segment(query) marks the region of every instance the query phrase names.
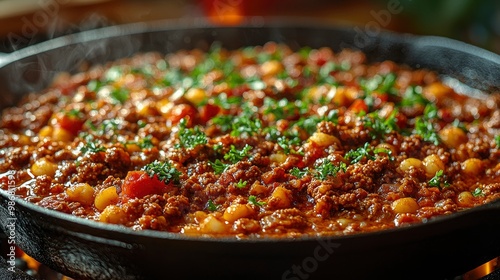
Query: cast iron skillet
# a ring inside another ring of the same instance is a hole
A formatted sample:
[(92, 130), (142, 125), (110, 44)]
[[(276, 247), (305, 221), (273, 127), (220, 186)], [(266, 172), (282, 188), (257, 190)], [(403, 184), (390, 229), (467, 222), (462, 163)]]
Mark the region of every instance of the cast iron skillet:
[[(137, 232), (120, 226), (97, 223), (39, 207), (15, 198), (15, 240), (23, 250), (41, 262), (67, 275), (82, 279), (225, 279), (353, 279), (377, 277), (403, 279), (417, 278), (436, 279), (458, 275), (500, 254), (500, 201), (416, 225), (380, 232), (325, 238), (239, 240), (231, 238), (188, 237), (164, 232), (144, 231)], [(201, 21), (195, 24), (163, 22), (112, 27), (65, 37), (22, 50), (7, 57), (0, 71), (0, 107), (12, 105), (25, 93), (43, 88), (58, 71), (76, 72), (83, 63), (98, 63), (123, 57), (142, 51), (159, 51), (165, 53), (185, 48), (208, 48), (213, 41), (220, 41), (226, 49), (261, 44), (271, 40), (288, 44), (295, 48), (302, 46), (319, 47), (328, 46), (336, 50), (347, 47), (364, 50), (371, 61), (392, 60), (418, 68), (425, 67), (455, 78), (470, 86), (484, 90), (500, 90), (500, 57), (487, 51), (449, 39), (430, 37), (420, 37), (383, 32), (374, 36), (356, 33), (351, 27), (335, 27), (304, 23), (277, 21), (233, 27), (213, 27)], [(12, 217), (7, 209), (10, 198), (5, 191), (0, 191), (0, 220), (2, 230), (9, 235), (7, 219)]]

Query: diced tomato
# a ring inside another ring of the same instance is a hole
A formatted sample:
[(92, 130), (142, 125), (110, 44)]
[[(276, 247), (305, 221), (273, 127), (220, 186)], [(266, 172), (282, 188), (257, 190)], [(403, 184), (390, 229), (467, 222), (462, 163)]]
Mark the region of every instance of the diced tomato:
[(147, 195), (156, 194), (162, 194), (166, 192), (173, 187), (171, 183), (166, 184), (159, 180), (157, 176), (151, 177), (144, 171), (130, 171), (127, 175), (122, 186), (122, 193), (126, 196), (130, 198), (141, 198)]
[(55, 126), (58, 126), (64, 129), (74, 135), (77, 135), (78, 133), (82, 128), (85, 121), (80, 112), (78, 111), (72, 111), (68, 112), (61, 112), (56, 115), (55, 120)]
[(193, 120), (195, 120), (197, 116), (198, 111), (191, 105), (185, 104), (180, 104), (175, 106), (174, 106), (170, 112), (168, 118), (171, 122), (174, 125), (180, 122), (180, 120), (187, 116), (191, 117), (188, 119)]
[(208, 103), (209, 104), (207, 104), (203, 106), (199, 109), (200, 115), (201, 120), (203, 123), (204, 124), (217, 115), (220, 111), (220, 107), (216, 105)]
[(449, 123), (453, 122), (455, 118), (453, 117), (451, 112), (449, 108), (448, 110), (447, 108), (445, 109), (441, 109), (438, 111), (438, 115), (442, 121), (443, 120), (445, 123)]
[(368, 112), (368, 107), (364, 100), (360, 99), (357, 99), (350, 105), (351, 106), (347, 109), (355, 113), (360, 113), (361, 111)]

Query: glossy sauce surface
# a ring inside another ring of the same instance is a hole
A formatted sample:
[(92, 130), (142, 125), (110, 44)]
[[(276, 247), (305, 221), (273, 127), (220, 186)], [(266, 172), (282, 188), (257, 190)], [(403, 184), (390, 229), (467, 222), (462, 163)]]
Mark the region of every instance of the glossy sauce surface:
[[(418, 222), (460, 211), (498, 199), (500, 194), (500, 93), (486, 93), (483, 98), (470, 98), (443, 83), (437, 73), (421, 69), (416, 70), (387, 61), (368, 65), (364, 53), (348, 50), (335, 53), (329, 48), (291, 50), (287, 46), (271, 43), (228, 52), (216, 44), (209, 51), (185, 50), (170, 54), (146, 53), (90, 69), (75, 75), (61, 74), (47, 90), (28, 95), (18, 107), (4, 109), (0, 124), (0, 174), (1, 187), (43, 207), (106, 223), (121, 224), (138, 230), (149, 229), (193, 235), (236, 236), (244, 238), (257, 238), (266, 236), (335, 235), (381, 230)], [(12, 187), (6, 174), (14, 174), (16, 185)]]

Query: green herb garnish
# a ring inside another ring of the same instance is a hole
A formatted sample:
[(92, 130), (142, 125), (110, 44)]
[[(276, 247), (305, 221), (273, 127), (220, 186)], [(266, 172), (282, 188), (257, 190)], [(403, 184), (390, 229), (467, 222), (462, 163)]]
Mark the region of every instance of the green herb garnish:
[(244, 158), (249, 156), (249, 151), (253, 148), (247, 144), (246, 144), (242, 150), (240, 151), (236, 149), (234, 145), (231, 145), (230, 147), (230, 151), (226, 154), (224, 155), (224, 159), (229, 160), (232, 164), (236, 163), (240, 161)]
[(377, 112), (370, 113), (363, 118), (364, 124), (366, 128), (370, 129), (370, 133), (373, 139), (381, 138), (393, 131), (399, 130), (399, 127), (397, 125), (397, 121), (396, 116), (398, 112), (395, 110), (385, 119), (380, 117)]
[(212, 200), (208, 200), (207, 202), (206, 209), (213, 212), (213, 211), (217, 211), (219, 207), (219, 205), (215, 204)]
[(440, 141), (440, 137), (434, 128), (433, 120), (438, 117), (438, 110), (435, 104), (430, 103), (425, 107), (424, 111), (423, 116), (416, 119), (415, 126), (415, 130), (416, 134), (420, 135), (424, 141), (432, 142), (434, 145), (438, 145)]
[(484, 196), (484, 194), (481, 188), (477, 187), (479, 188), (477, 188), (472, 192), (471, 192), (474, 197), (483, 196)]
[(197, 125), (195, 128), (191, 128), (191, 129), (186, 127), (187, 123), (186, 119), (184, 118), (180, 121), (179, 126), (179, 132), (178, 132), (180, 144), (177, 146), (190, 149), (196, 147), (196, 146), (206, 144), (208, 141), (206, 136)]
[(364, 158), (370, 159), (372, 160), (376, 158), (372, 155), (372, 149), (369, 144), (370, 143), (366, 142), (363, 147), (360, 147), (355, 150), (350, 150), (350, 151), (346, 153), (345, 158), (351, 160), (351, 163), (356, 163), (360, 161)]
[(434, 128), (434, 127), (433, 123), (429, 120), (425, 118), (417, 118), (415, 125), (415, 130), (416, 134), (420, 135), (424, 141), (428, 141), (433, 143), (434, 145), (438, 145), (440, 141), (439, 135), (438, 134)]
[(247, 181), (242, 181), (244, 180), (240, 179), (239, 182), (236, 183), (236, 187), (240, 189), (245, 188), (247, 185)]
[(265, 202), (261, 202), (257, 201), (257, 200), (256, 196), (250, 195), (248, 199), (249, 202), (257, 206), (261, 207), (265, 205), (266, 204)]
[(210, 165), (213, 169), (215, 174), (222, 174), (230, 165), (231, 164), (226, 164), (221, 161), (218, 159), (216, 159), (215, 162), (210, 162)]
[(410, 86), (405, 92), (401, 101), (398, 105), (404, 107), (409, 107), (414, 106), (417, 104), (423, 105), (427, 105), (431, 102), (425, 98), (422, 94), (422, 88), (419, 86)]
[(444, 171), (442, 170), (438, 170), (435, 175), (429, 180), (428, 185), (432, 187), (436, 187), (441, 188), (441, 184), (444, 184), (444, 186), (449, 186), (449, 184), (447, 181), (443, 181), (444, 177)]
[(327, 159), (324, 159), (322, 163), (318, 165), (315, 166), (315, 171), (314, 177), (317, 179), (324, 180), (328, 178), (330, 176), (336, 176), (339, 171), (341, 171), (345, 172), (347, 168), (347, 165), (343, 162), (342, 162), (337, 166)]
[(106, 150), (105, 147), (101, 146), (98, 141), (99, 140), (95, 140), (92, 135), (86, 135), (84, 138), (86, 142), (84, 146), (80, 148), (80, 150), (83, 154), (92, 153), (104, 152)]
[(178, 183), (180, 179), (180, 175), (183, 174), (170, 164), (170, 162), (161, 162), (157, 160), (153, 162), (146, 165), (141, 169), (144, 171), (152, 178), (156, 175), (161, 182), (167, 183), (171, 182)]
[(123, 88), (119, 88), (117, 89), (113, 89), (115, 90), (111, 91), (110, 96), (115, 103), (119, 103), (122, 104), (126, 102), (128, 100), (129, 96), (129, 92), (127, 89)]
[(309, 169), (307, 167), (303, 169), (299, 169), (298, 167), (294, 167), (288, 172), (292, 175), (298, 178), (301, 178), (309, 174)]

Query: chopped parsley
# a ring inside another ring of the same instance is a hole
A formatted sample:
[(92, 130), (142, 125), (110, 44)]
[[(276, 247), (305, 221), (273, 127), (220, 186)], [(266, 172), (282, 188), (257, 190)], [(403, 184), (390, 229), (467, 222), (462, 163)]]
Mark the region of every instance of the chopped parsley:
[(428, 185), (432, 187), (436, 187), (441, 188), (441, 185), (444, 184), (444, 186), (449, 186), (449, 183), (446, 181), (442, 181), (445, 179), (444, 176), (444, 171), (442, 170), (438, 170), (435, 175), (429, 180)]
[(415, 130), (416, 134), (420, 135), (424, 141), (432, 142), (434, 145), (438, 145), (440, 141), (439, 135), (437, 133), (432, 122), (429, 120), (425, 118), (417, 118), (415, 125)]
[(265, 202), (261, 202), (257, 201), (257, 200), (256, 196), (252, 195), (250, 195), (248, 199), (249, 202), (257, 206), (261, 207), (265, 205), (266, 204)]
[(396, 116), (398, 112), (395, 110), (385, 119), (380, 117), (377, 112), (370, 113), (363, 118), (364, 126), (370, 130), (370, 134), (373, 139), (380, 138), (384, 137), (384, 136), (393, 131), (398, 131), (399, 129), (397, 124), (397, 120)]
[(241, 98), (239, 97), (228, 97), (226, 93), (222, 93), (218, 95), (213, 99), (214, 104), (224, 109), (230, 109), (232, 105), (241, 104)]
[(196, 146), (205, 144), (208, 142), (207, 137), (200, 129), (198, 126), (197, 126), (193, 128), (187, 128), (186, 125), (187, 122), (185, 118), (184, 118), (180, 121), (179, 126), (179, 133), (178, 131), (179, 139), (180, 143), (179, 143), (178, 147), (188, 148), (188, 149), (196, 147)]
[(118, 88), (111, 91), (110, 96), (115, 103), (119, 103), (122, 104), (126, 102), (128, 100), (129, 96), (129, 92), (127, 89), (123, 88)]
[(458, 128), (460, 129), (466, 133), (468, 132), (468, 131), (465, 125), (462, 123), (457, 119), (455, 119), (452, 123), (453, 126)]
[(436, 105), (432, 104), (429, 104), (425, 107), (423, 116), (416, 119), (415, 126), (414, 130), (416, 134), (420, 135), (424, 141), (432, 142), (434, 145), (438, 145), (440, 141), (440, 138), (434, 127), (433, 119), (437, 118), (438, 112)]
[(236, 163), (240, 161), (244, 158), (249, 156), (249, 151), (253, 148), (247, 144), (246, 144), (242, 150), (240, 151), (236, 149), (234, 145), (231, 145), (230, 147), (230, 151), (224, 155), (224, 159), (229, 160), (232, 164)]
[(251, 136), (259, 132), (262, 127), (262, 125), (261, 121), (257, 118), (250, 117), (246, 116), (239, 116), (234, 118), (230, 118), (230, 120), (232, 119), (231, 131), (230, 135), (234, 137), (239, 137), (244, 135), (247, 136)]
[(360, 147), (355, 150), (351, 150), (346, 153), (345, 158), (352, 161), (351, 162), (351, 163), (355, 163), (359, 162), (364, 158), (370, 159), (372, 160), (376, 158), (372, 155), (372, 149), (369, 144), (370, 143), (366, 142), (363, 147)]
[(152, 137), (151, 135), (147, 135), (147, 136), (143, 138), (137, 143), (140, 148), (142, 149), (146, 149), (153, 148), (154, 146), (152, 141)]
[(92, 153), (104, 152), (106, 150), (105, 147), (101, 146), (97, 140), (92, 137), (94, 136), (90, 135), (86, 135), (84, 138), (86, 142), (84, 146), (80, 148), (80, 150), (83, 154)]
[(103, 83), (98, 80), (91, 80), (87, 85), (87, 89), (90, 91), (95, 93), (99, 91), (99, 90), (103, 85)]
[(76, 109), (70, 109), (72, 110), (65, 111), (64, 114), (65, 115), (71, 118), (83, 119), (83, 114), (80, 110)]
[(410, 86), (405, 92), (401, 101), (398, 105), (404, 107), (409, 107), (414, 106), (417, 104), (423, 105), (427, 105), (431, 102), (425, 98), (422, 93), (422, 87), (418, 86)]
[(294, 102), (289, 101), (288, 99), (284, 98), (280, 100), (276, 100), (272, 98), (267, 97), (264, 98), (263, 113), (265, 115), (270, 114), (274, 115), (276, 120), (293, 118), (298, 114), (305, 114), (309, 109), (307, 103), (300, 101), (302, 100), (297, 100)]
[(477, 187), (479, 188), (477, 188), (472, 192), (471, 192), (474, 197), (484, 196), (484, 194), (481, 188)]
[(294, 167), (288, 172), (292, 175), (298, 178), (301, 178), (309, 174), (309, 169), (307, 167), (303, 169), (299, 169), (298, 167)]
[(316, 115), (301, 118), (294, 124), (293, 125), (298, 127), (304, 130), (310, 135), (312, 135), (317, 129), (317, 125), (322, 121), (326, 121), (331, 122), (335, 124), (338, 124), (338, 110), (331, 110), (326, 115), (321, 117)]
[(495, 141), (497, 148), (499, 148), (500, 150), (500, 135), (498, 135), (495, 137)]
[(222, 174), (230, 165), (231, 164), (226, 164), (221, 161), (218, 159), (216, 159), (215, 162), (210, 162), (210, 165), (213, 169), (215, 174)]
[(293, 146), (300, 145), (302, 141), (301, 140), (298, 136), (299, 135), (288, 135), (286, 136), (281, 136), (277, 138), (277, 143), (283, 150), (285, 154), (302, 154), (302, 153), (294, 149)]
[(344, 157), (346, 159), (351, 160), (351, 163), (356, 163), (360, 162), (363, 158), (365, 158), (369, 160), (373, 160), (376, 158), (375, 155), (380, 154), (385, 154), (390, 158), (388, 159), (393, 160), (392, 153), (392, 151), (388, 149), (384, 148), (378, 148), (374, 149), (370, 146), (369, 142), (366, 142), (363, 146), (358, 148), (354, 150), (351, 150), (346, 153)]
[(339, 171), (341, 171), (345, 172), (347, 168), (347, 165), (343, 162), (342, 162), (337, 166), (333, 164), (330, 160), (326, 159), (324, 159), (322, 163), (318, 165), (315, 166), (315, 170), (314, 177), (317, 179), (321, 180), (325, 180), (330, 176), (336, 176)]
[(248, 182), (246, 181), (242, 181), (244, 180), (240, 179), (239, 182), (236, 183), (236, 187), (240, 189), (244, 188), (246, 187)]
[(124, 74), (122, 69), (120, 67), (116, 66), (114, 67), (112, 67), (107, 70), (104, 76), (105, 81), (109, 83), (110, 82), (114, 82), (120, 78)]
[(206, 205), (206, 209), (213, 212), (218, 210), (218, 209), (220, 205), (215, 204), (212, 200), (208, 200)]
[(167, 183), (171, 182), (178, 183), (180, 179), (180, 175), (183, 174), (170, 164), (170, 162), (161, 162), (157, 160), (153, 162), (146, 165), (141, 169), (144, 171), (152, 178), (156, 175), (161, 182)]
[(124, 144), (125, 148), (128, 145), (135, 145), (139, 146), (140, 149), (149, 149), (154, 147), (154, 145), (152, 141), (152, 137), (151, 135), (147, 135), (147, 136), (137, 141), (129, 141), (125, 143)]
[(393, 92), (392, 90), (396, 81), (396, 76), (394, 73), (390, 73), (384, 76), (378, 75), (376, 75), (369, 79), (362, 79), (359, 84), (360, 84), (361, 89), (367, 94), (368, 94), (375, 91), (382, 93), (388, 93), (392, 94)]
[(107, 134), (111, 134), (111, 136), (115, 135), (116, 130), (118, 130), (120, 122), (118, 120), (114, 119), (107, 119), (102, 122), (99, 126), (94, 125), (93, 123), (88, 120), (85, 124), (97, 135), (99, 136), (103, 136)]

